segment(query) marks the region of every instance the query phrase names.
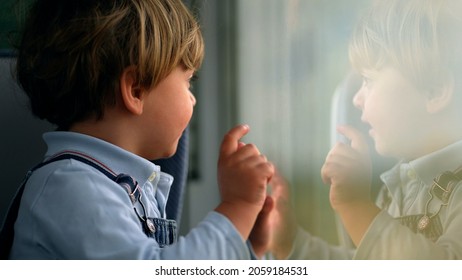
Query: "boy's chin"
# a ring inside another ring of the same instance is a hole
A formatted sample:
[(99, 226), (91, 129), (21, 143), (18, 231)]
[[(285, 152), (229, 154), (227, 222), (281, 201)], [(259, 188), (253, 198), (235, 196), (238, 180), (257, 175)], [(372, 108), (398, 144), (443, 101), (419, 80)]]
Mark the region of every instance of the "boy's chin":
[(389, 146), (381, 145), (380, 144), (380, 143), (375, 142), (375, 150), (378, 155), (384, 158), (396, 159), (400, 159), (403, 157), (402, 152), (401, 150), (400, 152), (401, 147), (396, 147), (394, 148)]
[(165, 152), (162, 158), (168, 158), (172, 157), (176, 153), (178, 145), (178, 141), (176, 141), (169, 150)]
[(391, 154), (390, 150), (386, 147), (382, 145), (379, 143), (374, 139), (375, 149), (376, 153), (381, 156), (386, 157), (390, 157), (391, 155)]

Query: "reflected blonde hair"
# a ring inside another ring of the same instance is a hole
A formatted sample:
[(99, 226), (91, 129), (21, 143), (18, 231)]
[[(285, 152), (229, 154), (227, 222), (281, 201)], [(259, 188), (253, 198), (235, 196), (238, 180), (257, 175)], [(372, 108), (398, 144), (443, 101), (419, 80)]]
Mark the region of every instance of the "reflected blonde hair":
[(39, 117), (57, 125), (62, 129), (66, 129), (75, 122), (94, 116), (101, 119), (105, 107), (115, 104), (119, 88), (119, 78), (126, 67), (134, 66), (140, 87), (149, 88), (155, 86), (175, 68), (180, 65), (188, 69), (197, 70), (201, 64), (204, 52), (204, 43), (198, 23), (190, 12), (180, 0), (37, 0), (33, 5), (25, 24), (18, 50), (17, 73), (18, 81), (29, 97), (33, 113)]
[(381, 69), (386, 66), (391, 66), (399, 71), (419, 88), (429, 91), (439, 88), (451, 79), (461, 83), (460, 72), (462, 68), (462, 1), (458, 0), (378, 0), (361, 18), (354, 32), (350, 43), (349, 54), (351, 63), (356, 70), (364, 75)]

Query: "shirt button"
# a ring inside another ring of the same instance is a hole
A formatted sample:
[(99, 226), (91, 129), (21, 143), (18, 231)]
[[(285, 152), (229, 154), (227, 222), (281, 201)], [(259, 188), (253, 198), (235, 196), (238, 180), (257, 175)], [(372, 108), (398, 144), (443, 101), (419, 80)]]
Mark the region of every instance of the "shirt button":
[(153, 172), (148, 179), (150, 182), (154, 181), (154, 179), (155, 179), (157, 175), (156, 172)]

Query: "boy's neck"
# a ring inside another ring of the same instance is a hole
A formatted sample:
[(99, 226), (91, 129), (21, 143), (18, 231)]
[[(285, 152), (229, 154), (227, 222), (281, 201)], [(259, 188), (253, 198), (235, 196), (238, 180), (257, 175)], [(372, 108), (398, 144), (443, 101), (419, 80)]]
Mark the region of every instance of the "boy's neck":
[[(82, 121), (78, 122), (74, 124), (70, 127), (69, 131), (83, 134), (91, 136), (105, 141), (112, 144), (120, 147), (126, 150), (136, 154), (137, 152), (135, 148), (134, 139), (136, 139), (136, 134), (130, 126), (126, 125), (123, 119), (119, 119), (112, 116), (106, 116), (101, 119), (92, 118)], [(133, 137), (126, 137), (127, 134), (133, 135)]]

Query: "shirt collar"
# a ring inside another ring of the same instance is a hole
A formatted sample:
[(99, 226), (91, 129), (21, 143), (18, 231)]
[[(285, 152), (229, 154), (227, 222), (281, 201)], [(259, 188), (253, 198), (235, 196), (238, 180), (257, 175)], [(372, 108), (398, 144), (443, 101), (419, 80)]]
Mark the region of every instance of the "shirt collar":
[(433, 179), (445, 171), (453, 171), (462, 166), (462, 141), (458, 141), (444, 148), (409, 162), (400, 162), (391, 169), (381, 175), (382, 181), (389, 187), (394, 185), (398, 185), (399, 180), (405, 180), (404, 177), (409, 177), (406, 179), (419, 179), (427, 185), (431, 185), (433, 183)]
[(462, 166), (462, 141), (460, 141), (447, 146), (442, 149), (417, 159), (410, 162), (409, 161), (409, 165), (415, 170), (417, 175), (424, 183), (428, 184), (432, 184), (434, 178), (446, 171), (453, 171)]
[(72, 132), (55, 131), (46, 133), (42, 136), (48, 146), (46, 157), (50, 157), (57, 153), (67, 150), (79, 152), (89, 155), (98, 160), (117, 174), (123, 173), (132, 176), (142, 187), (148, 180), (155, 186), (160, 181), (161, 174), (168, 179), (173, 178), (169, 175), (161, 172), (160, 167), (149, 161), (141, 157), (103, 140), (88, 135)]

